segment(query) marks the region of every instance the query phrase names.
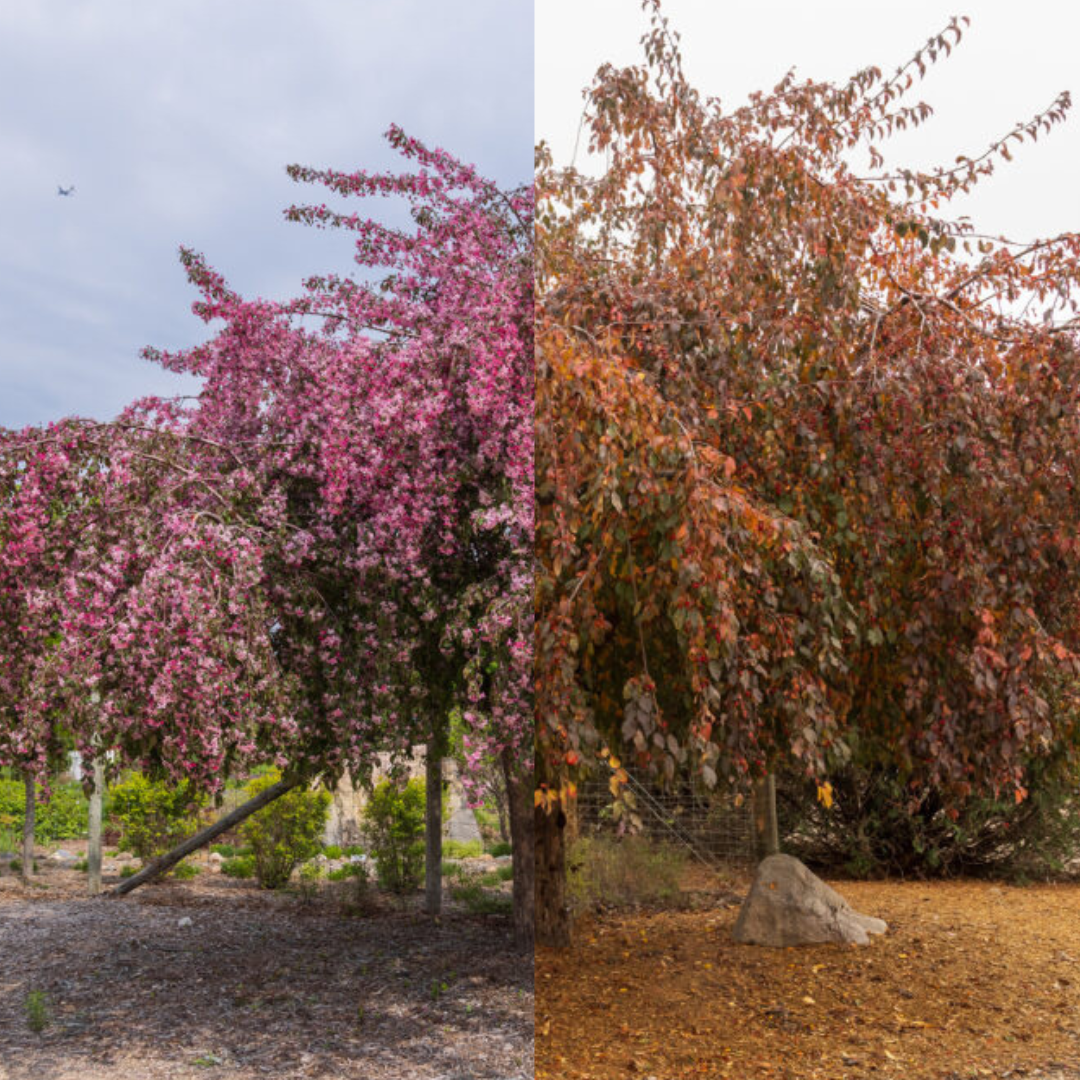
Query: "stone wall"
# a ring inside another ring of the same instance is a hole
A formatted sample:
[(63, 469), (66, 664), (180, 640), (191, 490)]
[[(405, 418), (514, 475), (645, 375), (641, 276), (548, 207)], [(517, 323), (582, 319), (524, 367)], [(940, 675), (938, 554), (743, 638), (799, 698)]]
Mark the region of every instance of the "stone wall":
[[(363, 844), (361, 826), (363, 809), (367, 799), (367, 792), (356, 787), (346, 775), (334, 790), (328, 821), (323, 837), (323, 842), (344, 847)], [(448, 784), (448, 797), (443, 831), (446, 838), (461, 841), (479, 840), (481, 836), (475, 815), (467, 805), (456, 762), (450, 759), (443, 759), (443, 775)], [(425, 774), (425, 755), (423, 750), (416, 750), (407, 765), (406, 774), (409, 778), (423, 778)], [(390, 770), (390, 760), (386, 757), (373, 773), (373, 784), (388, 777)]]

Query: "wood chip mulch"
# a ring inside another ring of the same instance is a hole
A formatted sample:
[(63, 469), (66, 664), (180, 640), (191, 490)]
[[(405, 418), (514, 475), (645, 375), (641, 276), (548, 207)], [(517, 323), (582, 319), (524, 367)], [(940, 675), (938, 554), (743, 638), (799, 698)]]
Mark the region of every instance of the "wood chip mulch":
[(710, 910), (585, 917), (578, 925), (575, 943), (570, 951), (537, 950), (537, 1080), (679, 1080), (683, 1078), (730, 1077), (742, 1080), (863, 1080), (892, 1077), (908, 1080), (1080, 1080), (1080, 884), (1019, 887), (964, 881), (939, 883), (840, 883), (835, 885), (857, 910), (886, 919), (890, 932), (867, 947), (825, 946), (772, 950), (734, 944), (730, 937), (738, 904), (722, 900)]
[[(81, 898), (55, 874), (48, 888), (26, 889), (8, 874), (0, 880), (0, 1080), (242, 1080), (313, 1077), (369, 1080), (522, 1080), (533, 1075), (533, 958), (514, 953), (507, 919), (450, 914), (439, 926), (414, 913), (388, 911), (369, 918), (344, 916), (333, 906), (239, 888), (226, 880), (150, 885), (121, 900)], [(28, 1026), (27, 997), (36, 991), (45, 996), (49, 1023), (38, 1033)]]

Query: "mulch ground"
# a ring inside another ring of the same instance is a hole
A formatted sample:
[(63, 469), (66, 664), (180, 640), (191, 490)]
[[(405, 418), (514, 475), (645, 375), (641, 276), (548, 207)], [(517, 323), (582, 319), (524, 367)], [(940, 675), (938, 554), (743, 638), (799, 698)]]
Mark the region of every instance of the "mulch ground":
[(886, 919), (890, 932), (867, 947), (825, 946), (770, 950), (731, 942), (738, 903), (732, 900), (698, 911), (587, 917), (578, 923), (574, 947), (567, 951), (537, 950), (537, 1080), (607, 1080), (631, 1077), (658, 1080), (709, 1077), (851, 1080), (892, 1077), (920, 1080), (1023, 1077), (1080, 1080), (1080, 884), (1016, 887), (966, 881), (942, 883), (841, 883), (836, 886), (857, 910)]
[[(201, 1080), (319, 1077), (347, 1080), (520, 1080), (533, 1076), (533, 965), (512, 949), (509, 919), (452, 912), (437, 925), (415, 913), (386, 910), (370, 917), (348, 917), (329, 899), (306, 904), (294, 896), (273, 894), (218, 876), (146, 886), (123, 899), (85, 899), (85, 874), (47, 867), (37, 887), (25, 888), (7, 869), (0, 878), (0, 1080)], [(27, 1026), (27, 996), (36, 991), (45, 996), (50, 1021), (40, 1033)]]

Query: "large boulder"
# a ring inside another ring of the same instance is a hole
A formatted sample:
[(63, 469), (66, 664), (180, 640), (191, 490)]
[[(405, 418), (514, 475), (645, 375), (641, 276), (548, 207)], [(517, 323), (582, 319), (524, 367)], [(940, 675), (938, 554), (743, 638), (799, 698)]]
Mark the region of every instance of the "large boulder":
[(759, 866), (751, 889), (743, 904), (733, 932), (734, 940), (740, 943), (779, 947), (837, 942), (844, 943), (868, 944), (870, 934), (883, 934), (888, 926), (882, 920), (855, 912), (845, 900), (797, 859), (787, 855), (772, 855), (763, 860)]

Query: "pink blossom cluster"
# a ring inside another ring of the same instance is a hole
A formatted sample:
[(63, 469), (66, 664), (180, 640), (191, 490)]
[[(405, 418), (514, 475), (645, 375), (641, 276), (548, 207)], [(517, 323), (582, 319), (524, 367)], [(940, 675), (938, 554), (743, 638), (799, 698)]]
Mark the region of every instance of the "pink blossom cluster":
[(285, 302), (243, 299), (197, 254), (184, 250), (182, 260), (199, 293), (195, 313), (224, 325), (208, 342), (180, 353), (146, 352), (165, 367), (201, 376), (204, 388), (194, 401), (143, 401), (108, 426), (70, 421), (49, 431), (3, 434), (0, 578), (4, 671), (0, 678), (0, 710), (31, 699), (35, 707), (0, 714), (0, 761), (40, 761), (55, 716), (88, 754), (99, 744), (214, 789), (235, 759), (268, 758), (330, 775), (363, 771), (378, 751), (405, 751), (425, 741), (434, 718), (456, 709), (466, 720), (471, 761), (508, 751), (525, 771), (532, 763), (533, 354), (532, 189), (504, 192), (443, 151), (428, 149), (395, 128), (387, 136), (413, 170), (399, 174), (342, 173), (291, 167), (293, 179), (321, 185), (335, 195), (405, 199), (415, 227), (400, 229), (321, 205), (290, 207), (289, 219), (354, 232), (359, 275), (310, 279), (299, 297)]

